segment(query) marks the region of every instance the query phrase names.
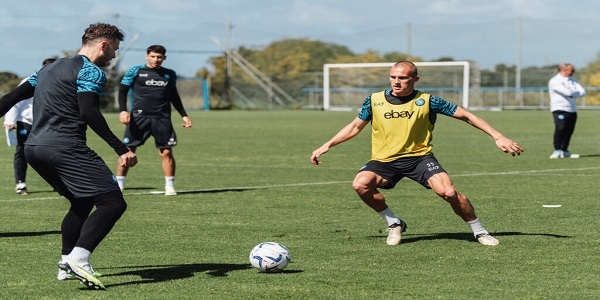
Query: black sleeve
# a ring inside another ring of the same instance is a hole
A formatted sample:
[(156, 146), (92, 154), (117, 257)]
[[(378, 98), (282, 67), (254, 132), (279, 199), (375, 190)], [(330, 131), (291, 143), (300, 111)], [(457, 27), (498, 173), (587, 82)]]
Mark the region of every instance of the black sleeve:
[(187, 113), (183, 106), (181, 99), (176, 88), (172, 88), (169, 92), (169, 97), (170, 101), (175, 109), (178, 111), (181, 116), (182, 117), (187, 116)]
[(80, 113), (87, 125), (111, 147), (113, 148), (118, 155), (122, 155), (128, 152), (129, 150), (122, 142), (121, 140), (114, 135), (100, 111), (99, 106), (99, 95), (92, 92), (86, 92), (82, 93), (78, 93), (78, 101)]
[(33, 97), (35, 88), (27, 81), (24, 82), (7, 94), (0, 98), (0, 117), (4, 116), (14, 105), (23, 100)]
[(127, 108), (127, 104), (128, 94), (130, 87), (130, 86), (125, 85), (121, 84), (119, 88), (118, 97), (119, 110), (120, 112), (124, 111), (128, 111)]

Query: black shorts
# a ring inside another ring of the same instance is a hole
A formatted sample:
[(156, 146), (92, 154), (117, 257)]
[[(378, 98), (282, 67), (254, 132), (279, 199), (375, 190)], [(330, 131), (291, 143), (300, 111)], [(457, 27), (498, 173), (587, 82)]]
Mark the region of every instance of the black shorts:
[(143, 145), (150, 136), (154, 137), (156, 148), (171, 148), (177, 145), (177, 138), (170, 119), (163, 118), (147, 117), (131, 114), (130, 124), (126, 126), (123, 142), (127, 146), (137, 147)]
[(381, 187), (383, 189), (392, 189), (402, 178), (407, 177), (417, 182), (426, 188), (431, 189), (427, 184), (427, 180), (432, 176), (438, 173), (442, 173), (446, 172), (432, 154), (416, 157), (401, 158), (391, 162), (383, 162), (372, 160), (363, 166), (359, 171), (370, 171), (382, 177), (388, 181), (388, 185)]
[(36, 172), (60, 194), (68, 199), (77, 198), (91, 197), (114, 191), (120, 191), (115, 177), (110, 169), (106, 164), (101, 157), (88, 147), (51, 146), (29, 145), (25, 145), (25, 154), (27, 161)]

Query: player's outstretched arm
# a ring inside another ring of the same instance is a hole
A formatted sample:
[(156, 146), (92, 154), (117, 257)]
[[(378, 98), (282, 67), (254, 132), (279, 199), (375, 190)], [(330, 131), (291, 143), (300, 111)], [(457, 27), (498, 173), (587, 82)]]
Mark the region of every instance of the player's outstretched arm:
[(494, 138), (497, 147), (505, 153), (509, 153), (513, 156), (518, 155), (524, 151), (522, 147), (516, 142), (512, 140), (505, 137), (484, 120), (465, 109), (460, 107), (459, 106), (453, 115), (454, 118), (462, 120), (481, 130), (493, 138)]
[(310, 160), (312, 164), (317, 165), (322, 164), (318, 159), (321, 155), (327, 153), (331, 147), (346, 141), (354, 137), (359, 134), (362, 130), (369, 122), (361, 120), (360, 118), (356, 117), (353, 121), (340, 130), (334, 137), (317, 149), (313, 151)]
[(12, 107), (22, 100), (29, 99), (27, 98), (33, 97), (34, 87), (28, 82), (24, 82), (26, 83), (21, 84), (11, 91), (5, 95), (0, 98), (0, 117), (4, 116)]

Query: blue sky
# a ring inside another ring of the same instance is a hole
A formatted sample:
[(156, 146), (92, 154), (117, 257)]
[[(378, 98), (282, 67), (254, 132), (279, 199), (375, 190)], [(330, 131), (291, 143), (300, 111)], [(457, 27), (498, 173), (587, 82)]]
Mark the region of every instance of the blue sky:
[(118, 25), (126, 34), (126, 40), (120, 45), (123, 50), (139, 32), (140, 37), (123, 56), (118, 66), (122, 70), (144, 62), (145, 48), (152, 44), (162, 44), (168, 48), (168, 58), (164, 66), (176, 70), (179, 75), (190, 76), (207, 64), (208, 57), (220, 55), (222, 48), (214, 40), (226, 45), (228, 39), (227, 24), (231, 24), (230, 44), (234, 49), (240, 46), (259, 49), (274, 41), (290, 38), (306, 38), (346, 46), (356, 54), (375, 49), (380, 54), (396, 51), (432, 60), (442, 57), (474, 61), (483, 69), (493, 69), (496, 64), (535, 66), (570, 62), (580, 69), (596, 59), (600, 49), (600, 20), (595, 16), (600, 9), (600, 4), (593, 0), (566, 1), (562, 0), (376, 0), (364, 1), (342, 0), (146, 0), (107, 0), (101, 1), (79, 0), (58, 0), (50, 1), (18, 0), (5, 2), (0, 8), (0, 39), (2, 43), (2, 54), (0, 58), (0, 71), (8, 71), (24, 76), (36, 71), (44, 58), (79, 49), (82, 32), (90, 23), (107, 22)]

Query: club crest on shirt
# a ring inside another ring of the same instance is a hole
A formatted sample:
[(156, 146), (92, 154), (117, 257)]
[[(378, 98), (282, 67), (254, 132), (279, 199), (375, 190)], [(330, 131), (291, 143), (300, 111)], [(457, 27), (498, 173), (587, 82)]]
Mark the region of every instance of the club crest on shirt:
[(419, 99), (415, 101), (415, 105), (419, 106), (423, 106), (425, 104), (425, 100), (423, 99)]

